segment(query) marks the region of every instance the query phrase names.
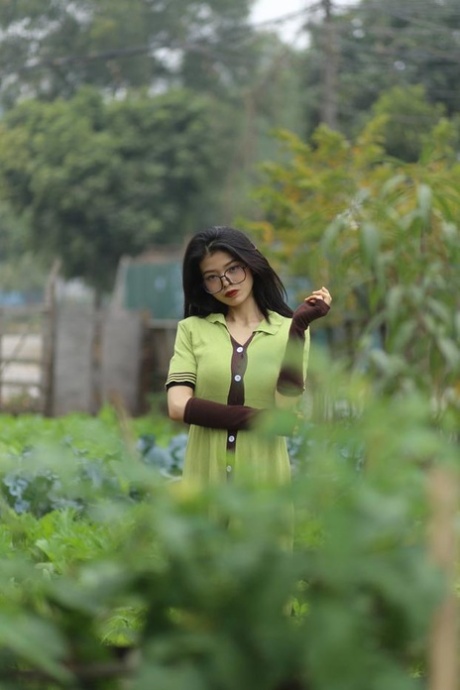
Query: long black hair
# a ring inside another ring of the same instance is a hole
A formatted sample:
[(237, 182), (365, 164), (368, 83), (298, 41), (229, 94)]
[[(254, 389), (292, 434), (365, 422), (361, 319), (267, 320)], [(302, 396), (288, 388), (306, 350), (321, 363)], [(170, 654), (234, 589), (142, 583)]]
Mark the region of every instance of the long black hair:
[(286, 291), (281, 280), (267, 260), (243, 232), (228, 226), (213, 226), (194, 235), (186, 247), (183, 264), (184, 317), (193, 316), (204, 316), (218, 312), (226, 314), (228, 310), (227, 306), (205, 291), (200, 266), (201, 261), (208, 255), (218, 251), (226, 252), (249, 268), (253, 277), (253, 295), (261, 312), (268, 321), (270, 309), (284, 316), (292, 316), (292, 310), (286, 302)]

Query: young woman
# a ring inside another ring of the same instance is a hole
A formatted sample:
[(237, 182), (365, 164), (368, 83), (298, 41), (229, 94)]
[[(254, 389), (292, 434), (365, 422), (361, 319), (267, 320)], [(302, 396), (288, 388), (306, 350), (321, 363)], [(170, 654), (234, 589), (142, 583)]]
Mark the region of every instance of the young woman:
[(225, 226), (215, 226), (195, 235), (187, 246), (183, 262), (183, 284), (185, 303), (185, 318), (179, 322), (174, 351), (166, 381), (169, 417), (190, 424), (183, 479), (197, 482), (201, 485), (231, 480), (261, 484), (282, 484), (290, 479), (290, 466), (285, 437), (268, 432), (267, 426), (275, 408), (292, 406), (303, 392), (309, 346), (309, 324), (328, 313), (331, 297), (326, 287), (314, 291), (294, 313), (286, 303), (283, 284), (266, 259), (243, 232)]

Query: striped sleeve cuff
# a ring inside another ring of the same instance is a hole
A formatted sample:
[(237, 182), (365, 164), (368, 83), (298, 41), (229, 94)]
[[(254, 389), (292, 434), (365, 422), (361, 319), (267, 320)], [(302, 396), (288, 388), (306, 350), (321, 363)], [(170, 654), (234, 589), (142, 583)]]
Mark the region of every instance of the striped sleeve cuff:
[(196, 374), (193, 372), (182, 372), (178, 373), (170, 373), (167, 378), (165, 386), (167, 388), (172, 385), (186, 385), (190, 386), (194, 388), (196, 383)]

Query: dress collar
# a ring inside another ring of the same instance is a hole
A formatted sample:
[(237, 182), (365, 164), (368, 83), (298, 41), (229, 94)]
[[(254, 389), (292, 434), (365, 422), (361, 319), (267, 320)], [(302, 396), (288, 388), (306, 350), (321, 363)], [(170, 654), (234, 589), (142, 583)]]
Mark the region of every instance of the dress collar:
[[(257, 328), (256, 327), (255, 332), (264, 332), (273, 335), (277, 333), (283, 321), (283, 317), (278, 313), (273, 311), (269, 311), (270, 323), (265, 319), (261, 321)], [(205, 317), (209, 322), (214, 323), (220, 323), (226, 326), (225, 315), (221, 313), (212, 313), (206, 317)]]

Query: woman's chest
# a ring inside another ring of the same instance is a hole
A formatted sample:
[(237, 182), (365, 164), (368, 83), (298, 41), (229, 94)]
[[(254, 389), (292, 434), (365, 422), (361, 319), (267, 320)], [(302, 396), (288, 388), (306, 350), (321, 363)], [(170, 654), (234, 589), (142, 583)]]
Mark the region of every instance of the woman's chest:
[(196, 394), (207, 398), (210, 394), (226, 399), (233, 378), (238, 377), (238, 382), (243, 386), (247, 397), (264, 398), (272, 395), (278, 375), (285, 346), (285, 338), (261, 332), (252, 333), (244, 340), (245, 333), (241, 333), (242, 337), (239, 341), (226, 330), (222, 334), (221, 330), (213, 339), (204, 340), (196, 344), (194, 350), (196, 362), (197, 383)]

